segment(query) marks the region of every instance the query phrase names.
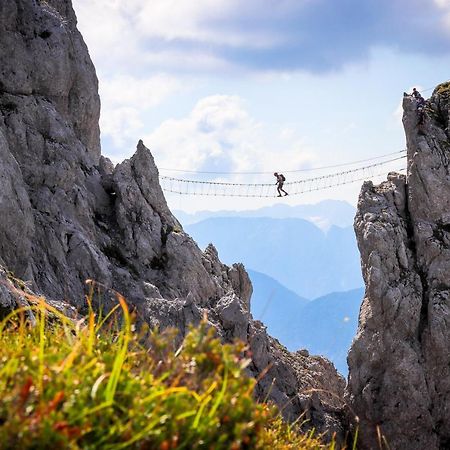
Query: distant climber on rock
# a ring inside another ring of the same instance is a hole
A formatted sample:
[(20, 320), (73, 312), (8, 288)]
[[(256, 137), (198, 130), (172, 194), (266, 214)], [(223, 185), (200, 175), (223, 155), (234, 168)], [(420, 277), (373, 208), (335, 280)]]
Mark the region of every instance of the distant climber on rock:
[[(426, 101), (420, 93), (416, 88), (413, 88), (412, 94), (410, 94), (415, 100), (416, 100), (418, 116), (418, 125), (420, 126), (423, 124), (424, 120), (425, 113), (424, 109), (426, 105)], [(404, 92), (404, 96), (408, 96), (409, 94), (405, 93)]]
[(426, 104), (426, 100), (419, 94), (416, 98), (418, 115), (418, 124), (419, 126), (423, 124), (424, 122), (425, 111), (424, 110)]
[(422, 98), (422, 97), (419, 91), (414, 87), (412, 92), (412, 96), (417, 100), (417, 99)]
[(418, 108), (419, 109), (424, 107), (426, 102), (424, 98), (419, 94), (419, 97), (416, 98), (417, 102)]
[(278, 194), (278, 198), (282, 196), (281, 192), (282, 192), (287, 196), (288, 194), (283, 188), (284, 183), (286, 179), (285, 178), (283, 174), (278, 174), (277, 172), (273, 173), (277, 180), (276, 182)]

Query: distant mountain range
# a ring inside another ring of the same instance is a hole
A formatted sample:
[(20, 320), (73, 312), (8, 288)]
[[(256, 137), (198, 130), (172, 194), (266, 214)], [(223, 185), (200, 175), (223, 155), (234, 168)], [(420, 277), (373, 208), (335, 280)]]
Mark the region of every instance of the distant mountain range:
[(262, 321), (267, 327), (269, 334), (275, 337), (292, 352), (305, 348), (311, 353), (326, 356), (333, 362), (340, 373), (347, 375), (347, 365), (346, 361), (347, 353), (357, 328), (358, 315), (360, 306), (364, 293), (364, 288), (343, 292), (337, 292), (309, 301), (297, 295), (266, 275), (253, 271), (248, 271), (254, 287), (251, 303), (251, 310), (254, 318)]
[(251, 300), (251, 309), (254, 319), (260, 320), (266, 324), (269, 328), (269, 333), (277, 338), (285, 345), (290, 342), (292, 334), (292, 328), (296, 326), (299, 312), (310, 301), (301, 297), (272, 278), (264, 274), (252, 270), (248, 270), (253, 286), (253, 294)]
[(291, 351), (305, 348), (312, 354), (321, 354), (331, 359), (342, 374), (347, 375), (346, 355), (357, 328), (358, 312), (363, 295), (360, 259), (352, 224), (355, 211), (351, 205), (345, 202), (329, 200), (315, 205), (301, 205), (292, 207), (281, 204), (250, 211), (204, 211), (193, 214), (187, 214), (179, 211), (175, 213), (187, 232), (204, 248), (211, 242), (218, 248), (220, 259), (226, 263), (243, 262), (250, 276), (254, 289), (251, 301), (251, 310), (254, 318), (262, 321), (267, 327), (270, 334), (275, 337)]
[(352, 226), (355, 213), (355, 208), (345, 201), (331, 200), (325, 200), (316, 204), (308, 204), (291, 206), (279, 203), (275, 205), (254, 210), (236, 211), (229, 210), (213, 211), (200, 211), (192, 214), (177, 210), (173, 211), (175, 215), (184, 226), (190, 225), (213, 217), (266, 217), (283, 219), (284, 218), (298, 218), (306, 220), (313, 223), (323, 230), (327, 230), (333, 225), (341, 227)]
[(307, 349), (312, 354), (323, 355), (333, 361), (338, 371), (347, 376), (348, 369), (346, 360), (348, 351), (357, 329), (359, 309), (364, 295), (364, 289), (360, 288), (346, 292), (338, 292), (329, 294), (311, 301), (299, 313), (297, 325), (292, 329), (292, 339), (284, 345), (291, 349), (302, 347)]
[(336, 291), (346, 291), (363, 286), (357, 246), (352, 227), (341, 228), (333, 226), (326, 233), (307, 220), (294, 218), (278, 219), (263, 217), (219, 217), (204, 220), (184, 228), (204, 249), (211, 241), (218, 250), (221, 260), (226, 263), (241, 262), (249, 269), (266, 274), (275, 279), (301, 297), (312, 299)]

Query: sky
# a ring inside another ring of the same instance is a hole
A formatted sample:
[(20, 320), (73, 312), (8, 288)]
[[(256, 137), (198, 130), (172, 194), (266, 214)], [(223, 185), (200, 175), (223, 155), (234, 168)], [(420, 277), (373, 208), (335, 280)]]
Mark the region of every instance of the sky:
[[(97, 71), (102, 105), (101, 120), (102, 152), (116, 164), (132, 156), (140, 138), (151, 151), (161, 174), (181, 178), (249, 183), (274, 183), (273, 172), (311, 169), (370, 158), (402, 150), (405, 142), (401, 121), (403, 92), (417, 86), (428, 97), (436, 84), (450, 79), (450, 0), (245, 0), (72, 0), (79, 24)], [(292, 205), (317, 202), (324, 199), (341, 199), (356, 204), (361, 182), (331, 189), (282, 198), (257, 199), (184, 196), (166, 193), (169, 206), (191, 212), (204, 209), (252, 209), (281, 202)], [(330, 173), (339, 169), (286, 173), (288, 181)], [(185, 173), (172, 170), (232, 172), (228, 175)], [(396, 161), (381, 170), (401, 170), (403, 162)], [(267, 172), (259, 175), (239, 174), (235, 172)]]

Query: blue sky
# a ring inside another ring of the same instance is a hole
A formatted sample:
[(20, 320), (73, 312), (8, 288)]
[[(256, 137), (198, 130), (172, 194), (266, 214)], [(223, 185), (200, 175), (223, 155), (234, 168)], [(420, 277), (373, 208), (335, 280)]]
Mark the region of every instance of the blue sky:
[[(195, 170), (256, 171), (293, 170), (367, 158), (400, 150), (404, 147), (400, 103), (403, 92), (415, 86), (425, 89), (450, 78), (450, 0), (220, 0), (73, 0), (80, 28), (88, 45), (99, 75), (102, 104), (101, 124), (103, 153), (118, 162), (132, 155), (138, 139), (143, 138), (160, 167)], [(201, 199), (168, 195), (169, 205), (179, 209), (250, 209), (271, 204), (274, 200)], [(359, 188), (357, 184), (282, 200), (291, 204), (309, 203), (328, 198), (344, 199), (356, 204)], [(253, 176), (226, 177), (233, 181), (273, 182), (269, 174), (269, 179)]]

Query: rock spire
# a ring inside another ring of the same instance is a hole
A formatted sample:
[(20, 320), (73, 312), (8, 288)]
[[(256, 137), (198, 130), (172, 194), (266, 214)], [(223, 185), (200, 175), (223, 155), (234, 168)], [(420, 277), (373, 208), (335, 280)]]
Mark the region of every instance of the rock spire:
[(349, 369), (348, 400), (360, 420), (362, 448), (378, 448), (377, 427), (381, 431), (391, 449), (433, 450), (450, 448), (450, 186), (450, 136), (449, 127), (450, 105), (450, 82), (437, 86), (422, 112), (413, 97), (405, 95), (403, 103), (404, 113), (403, 120), (407, 143), (407, 175), (389, 174), (387, 181), (375, 187), (370, 181), (364, 184), (360, 194), (355, 224), (366, 290), (360, 313), (358, 331), (348, 357)]

